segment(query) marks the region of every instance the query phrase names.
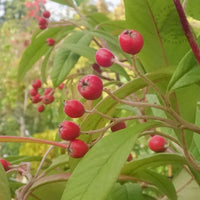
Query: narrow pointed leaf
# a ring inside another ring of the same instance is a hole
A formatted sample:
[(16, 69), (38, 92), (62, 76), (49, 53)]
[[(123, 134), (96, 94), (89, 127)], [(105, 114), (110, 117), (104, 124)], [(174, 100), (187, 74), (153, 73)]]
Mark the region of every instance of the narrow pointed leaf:
[(7, 176), (4, 169), (1, 164), (0, 162), (0, 199), (3, 200), (9, 200), (11, 199), (11, 195), (10, 193), (8, 181)]
[(137, 137), (140, 132), (150, 128), (160, 126), (160, 123), (153, 123), (139, 124), (136, 126), (127, 128), (119, 131), (115, 134), (111, 134), (103, 138), (94, 146), (92, 148), (79, 163), (73, 172), (71, 177), (68, 182), (62, 197), (62, 200), (86, 200), (90, 199), (101, 200), (107, 199), (106, 198), (117, 178), (122, 167), (127, 159), (128, 155), (132, 148)]
[[(70, 36), (66, 38), (62, 45), (57, 52), (55, 57), (54, 60), (52, 72), (52, 79), (54, 86), (57, 86), (64, 81), (66, 77), (77, 62), (80, 57), (80, 55), (69, 50), (71, 45), (77, 44), (76, 45), (74, 48), (74, 51), (78, 51), (77, 46), (79, 46), (79, 48), (87, 48), (91, 41), (92, 37), (91, 35), (86, 32), (82, 31), (76, 31), (78, 32), (73, 32)], [(68, 47), (68, 48), (65, 47), (69, 46)], [(82, 53), (80, 52), (79, 52), (80, 54)]]

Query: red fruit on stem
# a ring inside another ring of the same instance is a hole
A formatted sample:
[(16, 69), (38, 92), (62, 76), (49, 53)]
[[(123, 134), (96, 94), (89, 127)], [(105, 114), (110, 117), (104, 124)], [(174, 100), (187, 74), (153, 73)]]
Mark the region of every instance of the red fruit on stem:
[(46, 41), (47, 45), (49, 46), (53, 46), (55, 44), (55, 40), (52, 38), (48, 38)]
[(36, 95), (31, 97), (32, 103), (37, 103), (41, 101), (42, 99), (40, 94), (39, 93), (37, 94)]
[(69, 121), (63, 121), (59, 126), (59, 130), (58, 130), (60, 137), (64, 140), (73, 140), (79, 136), (80, 134), (80, 129), (79, 124), (78, 126), (75, 122)]
[(54, 100), (54, 96), (50, 95), (46, 95), (42, 98), (42, 102), (45, 104), (49, 104), (53, 102)]
[(148, 145), (151, 150), (155, 152), (164, 152), (166, 148), (165, 145), (166, 145), (166, 141), (162, 136), (156, 135), (152, 137), (151, 138), (149, 141)]
[(51, 14), (47, 9), (46, 11), (44, 11), (42, 15), (43, 15), (44, 18), (49, 18)]
[(122, 129), (126, 128), (126, 123), (124, 122), (120, 122), (111, 127), (111, 131), (114, 132), (119, 130)]
[(33, 96), (37, 95), (38, 94), (38, 90), (34, 88), (32, 88), (29, 92), (30, 95)]
[(11, 163), (10, 163), (4, 159), (0, 159), (0, 163), (1, 163), (5, 170), (6, 171), (8, 171), (10, 169)]
[(85, 110), (84, 106), (83, 105), (80, 101), (76, 100), (69, 100), (65, 102), (64, 111), (68, 116), (72, 118), (76, 118), (80, 117), (84, 114)]
[(95, 54), (97, 64), (103, 67), (110, 67), (113, 63), (114, 56), (112, 52), (109, 50), (105, 48), (101, 48), (97, 50), (96, 55)]
[(68, 148), (68, 153), (71, 157), (76, 158), (80, 158), (82, 157), (88, 152), (89, 148), (87, 144), (83, 141), (81, 140), (75, 139), (71, 141)]
[(48, 23), (46, 19), (44, 18), (40, 18), (38, 22), (39, 25), (47, 25)]
[(46, 88), (44, 91), (44, 95), (50, 95), (54, 94), (54, 89), (52, 88)]
[(66, 83), (62, 83), (57, 87), (61, 90), (64, 88), (65, 84)]
[(142, 35), (137, 31), (135, 30), (126, 30), (122, 32), (119, 37), (119, 41), (121, 49), (125, 52), (129, 54), (135, 55), (135, 54), (139, 53), (142, 48), (144, 43)]
[(43, 25), (39, 25), (39, 28), (42, 30), (46, 29), (48, 25), (49, 24), (45, 24)]
[(84, 77), (79, 81), (77, 88), (80, 93), (85, 99), (92, 100), (98, 99), (101, 95), (102, 94), (103, 86), (102, 80), (97, 76), (95, 75), (88, 75)]
[(43, 105), (39, 105), (37, 109), (39, 113), (40, 112), (43, 112), (45, 110), (45, 106)]
[(32, 87), (36, 89), (39, 89), (42, 85), (42, 84), (41, 80), (37, 79), (35, 79), (32, 84)]

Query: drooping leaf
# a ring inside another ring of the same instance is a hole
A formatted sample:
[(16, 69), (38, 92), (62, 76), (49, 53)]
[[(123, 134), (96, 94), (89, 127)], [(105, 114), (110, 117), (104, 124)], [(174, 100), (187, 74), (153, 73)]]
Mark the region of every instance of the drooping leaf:
[(116, 183), (111, 191), (109, 195), (106, 199), (107, 200), (139, 200), (145, 200), (144, 195), (143, 195), (141, 186), (135, 183), (126, 183), (122, 185), (123, 184)]
[(147, 169), (143, 169), (143, 170), (137, 172), (134, 176), (135, 177), (148, 182), (149, 183), (155, 185), (158, 189), (160, 191), (165, 194), (168, 198), (168, 199), (173, 200), (177, 200), (177, 194), (174, 186), (172, 182), (165, 176), (161, 174), (157, 173), (152, 170)]
[[(144, 47), (138, 55), (145, 68), (147, 72), (154, 71), (160, 68), (170, 65), (176, 65), (180, 60), (184, 54), (188, 51), (189, 47), (185, 36), (182, 30), (178, 16), (176, 10), (174, 6), (173, 1), (159, 0), (149, 1), (151, 0), (124, 0), (125, 8), (126, 20), (129, 26), (128, 28), (138, 30), (142, 35), (144, 39)], [(176, 53), (174, 52), (176, 49)]]
[(9, 200), (11, 199), (11, 195), (10, 193), (8, 181), (7, 176), (3, 167), (1, 163), (0, 164), (0, 199), (3, 200)]
[(199, 67), (194, 55), (192, 51), (190, 50), (183, 58), (178, 65), (169, 83), (168, 88), (169, 91), (173, 91), (173, 90), (191, 85), (200, 81), (200, 67)]
[(135, 159), (131, 162), (127, 164), (122, 168), (121, 173), (121, 174), (132, 175), (134, 176), (134, 174), (143, 169), (152, 168), (169, 164), (180, 164), (178, 165), (186, 164), (186, 161), (183, 156), (176, 154), (158, 153), (159, 154), (154, 154), (146, 156), (146, 157)]
[[(77, 32), (73, 32), (70, 36), (66, 38), (57, 52), (55, 56), (53, 65), (52, 74), (52, 79), (54, 86), (57, 86), (64, 81), (66, 77), (77, 62), (80, 57), (81, 56), (69, 50), (71, 45), (76, 44), (76, 46), (74, 47), (76, 51), (78, 50), (77, 47), (79, 47), (79, 49), (84, 48), (88, 48), (86, 47), (90, 44), (92, 37), (88, 32), (80, 31), (75, 31)], [(69, 46), (68, 47), (68, 48), (65, 47)]]
[[(73, 2), (73, 0), (51, 0), (57, 3), (70, 6), (74, 5)], [(75, 0), (75, 1), (78, 7), (84, 0)], [(75, 6), (76, 6), (76, 5), (75, 4)]]
[(34, 64), (47, 52), (50, 47), (46, 44), (46, 39), (49, 38), (55, 38), (58, 40), (63, 37), (67, 35), (67, 33), (71, 31), (73, 28), (73, 26), (70, 26), (66, 27), (61, 27), (51, 28), (45, 31), (38, 35), (26, 49), (20, 61), (18, 71), (18, 80), (23, 79), (27, 71), (29, 71)]
[(107, 197), (119, 174), (120, 170), (125, 162), (127, 157), (133, 146), (139, 132), (143, 131), (151, 127), (156, 127), (160, 125), (159, 123), (151, 122), (153, 123), (139, 124), (136, 126), (127, 128), (116, 132), (116, 134), (111, 134), (101, 139), (84, 157), (79, 163), (76, 167), (67, 183), (65, 190), (62, 197), (62, 200), (89, 200), (87, 199), (103, 200)]

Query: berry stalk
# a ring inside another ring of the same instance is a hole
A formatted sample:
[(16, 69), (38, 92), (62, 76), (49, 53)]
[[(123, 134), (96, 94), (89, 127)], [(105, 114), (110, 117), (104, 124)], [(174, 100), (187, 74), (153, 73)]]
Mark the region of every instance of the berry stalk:
[(174, 2), (174, 4), (178, 13), (182, 27), (183, 30), (193, 52), (195, 56), (199, 66), (200, 66), (200, 49), (192, 32), (189, 24), (184, 11), (181, 3), (180, 0), (173, 0)]
[(27, 137), (11, 136), (0, 136), (0, 142), (13, 142), (28, 143), (40, 143), (50, 145), (56, 146), (58, 147), (67, 149), (68, 146), (65, 144), (64, 144), (57, 142), (41, 139), (31, 138)]

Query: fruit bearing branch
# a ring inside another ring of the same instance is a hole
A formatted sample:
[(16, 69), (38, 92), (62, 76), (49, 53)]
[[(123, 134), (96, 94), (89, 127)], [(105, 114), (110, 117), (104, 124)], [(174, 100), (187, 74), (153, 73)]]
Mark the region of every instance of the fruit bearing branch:
[(182, 27), (183, 30), (186, 36), (192, 50), (195, 56), (199, 66), (200, 66), (200, 49), (191, 30), (190, 26), (187, 19), (181, 3), (180, 0), (173, 0), (174, 2), (174, 4), (178, 13)]

